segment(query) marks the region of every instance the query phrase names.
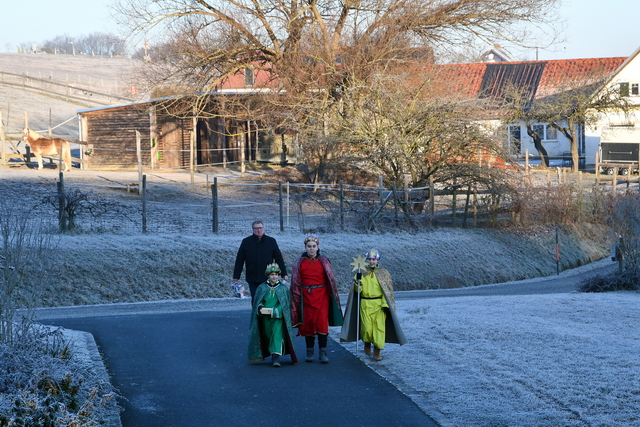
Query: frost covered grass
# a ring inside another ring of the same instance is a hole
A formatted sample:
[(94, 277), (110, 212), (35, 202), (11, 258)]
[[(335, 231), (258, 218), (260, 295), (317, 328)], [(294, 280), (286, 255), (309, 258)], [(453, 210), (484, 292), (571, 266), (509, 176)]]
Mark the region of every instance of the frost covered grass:
[(87, 363), (85, 345), (73, 341), (68, 332), (54, 330), (34, 324), (27, 333), (10, 343), (0, 343), (0, 426), (22, 425), (29, 426), (41, 425), (72, 426), (109, 425), (114, 415), (119, 412), (115, 399), (115, 393), (106, 375), (96, 371), (96, 364)]
[[(453, 426), (637, 425), (640, 411), (639, 395), (637, 322), (634, 311), (640, 297), (636, 292), (611, 294), (583, 294), (504, 297), (464, 297), (398, 301), (399, 316), (410, 343), (402, 347), (389, 345), (379, 366), (422, 395)], [(60, 256), (57, 272), (44, 289), (40, 306), (61, 306), (185, 299), (230, 297), (233, 265), (240, 240), (251, 233), (249, 222), (246, 233), (213, 235), (207, 232), (200, 236), (91, 234), (61, 235), (56, 254)], [(554, 227), (506, 230), (468, 229), (438, 229), (416, 234), (320, 234), (320, 251), (331, 259), (343, 294), (351, 282), (351, 260), (374, 246), (382, 253), (383, 265), (392, 273), (396, 290), (435, 289), (482, 285), (552, 275), (556, 272)], [(563, 271), (608, 256), (610, 242), (603, 227), (585, 225), (560, 228), (560, 266)], [(266, 232), (277, 239), (289, 269), (303, 250), (304, 233), (281, 234), (269, 223)]]
[[(169, 235), (66, 235), (61, 238), (59, 252), (63, 259), (60, 273), (52, 282), (43, 296), (43, 306), (62, 306), (191, 298), (233, 297), (231, 286), (235, 256), (241, 239), (250, 234), (250, 223), (246, 234), (189, 236)], [(418, 234), (320, 234), (320, 251), (331, 259), (342, 292), (347, 292), (351, 277), (351, 260), (374, 246), (382, 253), (385, 265), (393, 272), (396, 290), (431, 289), (471, 286), (550, 275), (556, 272), (555, 249), (555, 229), (542, 229), (519, 231), (440, 229)], [(586, 226), (579, 228), (568, 228), (562, 232), (561, 251), (561, 269), (572, 268), (601, 258), (607, 254), (608, 242), (601, 230)], [(280, 234), (267, 228), (267, 234), (276, 237), (289, 270), (302, 251), (304, 234)]]
[[(384, 360), (378, 364), (381, 371), (391, 373), (420, 394), (443, 416), (449, 426), (636, 426), (640, 424), (640, 345), (637, 310), (640, 303), (640, 292), (621, 292), (603, 294), (574, 294), (441, 298), (398, 301), (398, 311), (402, 325), (409, 342), (405, 346), (389, 345), (383, 351)], [(354, 343), (347, 343), (344, 347), (354, 352)]]

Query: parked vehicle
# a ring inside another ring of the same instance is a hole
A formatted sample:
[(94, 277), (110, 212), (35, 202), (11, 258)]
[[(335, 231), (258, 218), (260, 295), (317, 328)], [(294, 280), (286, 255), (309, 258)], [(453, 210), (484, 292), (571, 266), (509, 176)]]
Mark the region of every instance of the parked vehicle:
[(599, 150), (600, 166), (600, 172), (605, 173), (609, 175), (613, 175), (616, 168), (618, 169), (618, 174), (623, 175), (628, 174), (630, 166), (633, 174), (638, 173), (640, 146), (640, 142), (601, 142)]

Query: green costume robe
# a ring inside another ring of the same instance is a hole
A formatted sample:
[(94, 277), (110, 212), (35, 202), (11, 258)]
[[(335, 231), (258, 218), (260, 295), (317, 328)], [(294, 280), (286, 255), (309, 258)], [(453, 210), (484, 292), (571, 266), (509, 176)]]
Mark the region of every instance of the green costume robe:
[[(292, 362), (296, 364), (297, 360), (292, 339), (293, 333), (291, 318), (291, 306), (289, 289), (278, 281), (272, 288), (267, 281), (259, 286), (254, 297), (254, 304), (252, 309), (249, 332), (248, 358), (250, 362), (258, 362), (274, 353), (283, 355), (290, 354)], [(262, 306), (277, 309), (277, 314), (271, 316), (260, 314), (258, 308)]]
[[(361, 310), (365, 310), (364, 316), (372, 326), (381, 319), (384, 323), (384, 333), (372, 331), (369, 337), (377, 348), (384, 348), (384, 343), (396, 343), (404, 345), (407, 341), (401, 328), (397, 317), (391, 276), (386, 269), (377, 267), (374, 271), (367, 269), (361, 281), (368, 286), (363, 288), (363, 295), (375, 299), (361, 300)], [(353, 342), (364, 337), (357, 332), (358, 316), (358, 297), (357, 284), (350, 291), (345, 312), (345, 321), (340, 334), (340, 341), (345, 342)], [(375, 342), (376, 335), (379, 337), (384, 336), (384, 342)], [(375, 298), (380, 295), (376, 292), (381, 292), (383, 298)], [(376, 290), (376, 278), (379, 286)], [(378, 323), (379, 328), (383, 327)]]

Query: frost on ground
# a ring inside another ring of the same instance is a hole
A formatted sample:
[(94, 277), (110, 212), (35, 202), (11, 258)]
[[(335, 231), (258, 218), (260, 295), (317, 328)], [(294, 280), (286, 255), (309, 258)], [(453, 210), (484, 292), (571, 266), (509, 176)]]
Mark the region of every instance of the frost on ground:
[[(245, 232), (221, 232), (215, 235), (204, 224), (201, 234), (161, 234), (129, 232), (119, 234), (97, 233), (71, 233), (61, 236), (58, 248), (53, 255), (59, 258), (59, 273), (44, 292), (42, 306), (61, 306), (192, 298), (233, 297), (231, 286), (235, 256), (241, 240), (251, 233), (251, 220), (247, 220)], [(342, 292), (346, 292), (350, 281), (352, 259), (375, 247), (383, 254), (385, 264), (394, 275), (396, 290), (452, 288), (510, 281), (550, 275), (556, 273), (556, 229), (552, 224), (525, 229), (437, 228), (425, 232), (373, 234), (319, 233), (321, 253), (331, 259)], [(51, 207), (42, 205), (42, 199), (53, 191), (58, 174), (54, 169), (37, 171), (24, 168), (8, 168), (0, 171), (0, 195), (27, 207), (38, 206), (38, 215), (47, 214), (55, 219), (56, 211)], [(560, 270), (570, 269), (608, 256), (610, 239), (602, 225), (560, 226)], [(266, 223), (266, 233), (277, 239), (289, 270), (303, 250), (304, 231), (279, 232), (277, 224)], [(179, 208), (183, 213), (190, 209), (193, 194), (189, 191), (169, 191), (171, 187), (162, 187), (164, 191), (154, 193), (156, 198), (174, 205), (164, 215), (171, 218)], [(87, 185), (91, 183), (104, 184), (105, 180), (131, 181), (131, 172), (74, 171), (66, 176)], [(96, 188), (101, 198), (116, 200), (136, 213), (139, 208), (139, 196)], [(157, 172), (153, 176), (174, 182), (189, 182), (189, 174)], [(253, 206), (251, 215), (252, 219), (262, 219), (265, 212)], [(239, 199), (247, 196), (240, 193), (235, 195)]]
[[(640, 426), (640, 340), (637, 311), (640, 304), (640, 294), (633, 291), (606, 294), (563, 294), (522, 296), (441, 298), (398, 301), (398, 312), (408, 343), (403, 346), (389, 344), (384, 350), (380, 369), (400, 378), (404, 384), (422, 394), (432, 407), (446, 418), (452, 426)], [(345, 348), (355, 351), (354, 343), (345, 343)]]
[[(451, 425), (464, 426), (637, 425), (640, 411), (639, 342), (635, 328), (639, 298), (637, 292), (601, 295), (582, 294), (508, 297), (465, 297), (398, 301), (400, 318), (409, 342), (406, 346), (387, 345), (380, 368), (393, 374), (424, 397)], [(188, 235), (96, 234), (62, 235), (55, 255), (59, 257), (58, 274), (44, 291), (42, 306), (60, 306), (204, 298), (232, 297), (231, 281), (235, 254), (242, 238), (252, 233), (248, 222), (245, 233)], [(554, 226), (541, 226), (531, 229), (509, 230), (481, 229), (435, 229), (423, 233), (371, 234), (320, 234), (320, 251), (331, 259), (342, 292), (346, 292), (351, 283), (351, 260), (374, 246), (381, 252), (383, 265), (392, 273), (396, 290), (431, 289), (471, 286), (553, 275), (556, 271)], [(607, 257), (610, 243), (603, 227), (585, 225), (560, 228), (560, 265), (561, 271)], [(304, 233), (281, 233), (269, 227), (266, 233), (277, 238), (288, 268), (302, 252)]]
[(0, 343), (0, 425), (48, 425), (47, 420), (58, 425), (73, 426), (104, 425), (114, 426), (119, 425), (119, 410), (115, 397), (115, 393), (101, 361), (95, 363), (100, 357), (91, 334), (75, 331), (51, 330), (47, 327), (34, 326), (28, 337), (17, 340), (11, 344)]
[[(60, 274), (44, 295), (43, 306), (60, 306), (191, 298), (233, 297), (231, 286), (235, 256), (241, 240), (246, 234), (212, 236), (144, 235), (78, 235), (62, 236), (58, 253), (62, 258)], [(556, 273), (555, 250), (555, 230), (541, 230), (537, 233), (521, 235), (503, 231), (443, 229), (419, 234), (402, 233), (383, 235), (361, 234), (320, 234), (320, 251), (331, 259), (342, 292), (348, 292), (353, 259), (374, 246), (383, 254), (385, 265), (393, 273), (396, 290), (431, 289), (470, 286), (550, 275)], [(583, 229), (563, 233), (561, 266), (563, 270), (603, 258), (608, 248), (604, 237), (588, 236)], [(293, 235), (273, 233), (268, 229), (266, 233), (276, 237), (289, 270), (303, 250), (303, 233)]]

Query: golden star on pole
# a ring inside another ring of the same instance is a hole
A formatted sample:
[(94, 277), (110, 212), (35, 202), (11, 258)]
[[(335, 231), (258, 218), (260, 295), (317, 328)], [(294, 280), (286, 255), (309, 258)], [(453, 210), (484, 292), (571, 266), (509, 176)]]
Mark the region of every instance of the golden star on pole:
[(366, 260), (362, 256), (358, 256), (358, 258), (353, 258), (353, 262), (349, 264), (353, 267), (352, 271), (356, 271), (360, 269), (364, 269), (366, 265)]

